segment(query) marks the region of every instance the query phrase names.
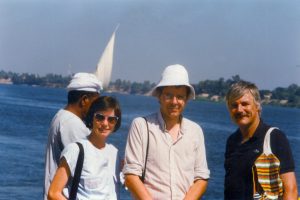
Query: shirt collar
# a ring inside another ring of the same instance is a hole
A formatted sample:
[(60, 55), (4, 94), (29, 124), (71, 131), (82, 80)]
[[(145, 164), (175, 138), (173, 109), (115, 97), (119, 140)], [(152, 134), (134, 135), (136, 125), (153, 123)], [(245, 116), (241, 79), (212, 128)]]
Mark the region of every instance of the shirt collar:
[[(157, 114), (158, 116), (158, 120), (161, 130), (163, 130), (165, 133), (166, 127), (166, 125), (161, 113), (160, 109)], [(185, 121), (182, 115), (180, 117), (180, 123), (181, 121), (180, 126), (180, 134), (184, 134), (185, 126), (183, 125), (185, 125), (184, 121)]]
[(264, 138), (265, 133), (263, 124), (264, 124), (261, 118), (258, 126), (255, 131), (253, 135), (253, 138), (258, 139), (258, 138), (262, 138), (262, 137)]
[[(249, 140), (251, 140), (255, 139), (255, 140), (260, 138), (264, 138), (265, 132), (266, 132), (265, 129), (264, 123), (262, 119), (260, 117), (260, 121), (259, 124), (256, 129), (253, 135)], [(243, 138), (240, 129), (238, 129), (237, 132), (238, 134), (236, 139), (240, 142), (241, 142)]]

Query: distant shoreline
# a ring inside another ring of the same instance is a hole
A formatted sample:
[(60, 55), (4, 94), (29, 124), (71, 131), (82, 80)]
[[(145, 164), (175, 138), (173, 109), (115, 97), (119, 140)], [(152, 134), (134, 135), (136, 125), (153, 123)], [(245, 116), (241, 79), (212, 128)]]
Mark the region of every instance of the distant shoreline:
[(10, 78), (8, 79), (0, 78), (0, 84), (13, 84), (12, 80)]
[[(288, 102), (287, 100), (283, 100), (275, 99), (270, 100), (269, 98), (265, 98), (260, 102), (264, 105), (267, 105), (284, 107), (288, 107), (300, 109), (300, 106), (290, 106), (287, 104)], [(218, 103), (225, 104), (226, 102), (224, 97), (221, 97), (216, 95), (204, 97), (203, 98), (203, 94), (200, 94), (196, 96), (195, 101), (210, 102), (214, 103)], [(33, 87), (37, 87), (52, 88), (66, 88), (64, 87), (60, 87), (54, 84), (52, 85), (42, 86), (44, 85), (39, 85), (19, 84), (14, 84), (13, 82), (6, 80), (4, 80), (0, 79), (0, 85), (25, 85)], [(121, 91), (108, 89), (109, 90), (104, 90), (104, 92), (109, 93), (116, 93), (128, 95), (136, 95), (149, 96), (149, 93), (141, 94), (132, 94), (129, 92), (125, 91)]]
[[(48, 74), (42, 77), (38, 75), (25, 73), (21, 74), (17, 74), (17, 73), (0, 71), (0, 84), (9, 84), (20, 85), (25, 84), (34, 86), (38, 86), (54, 88), (65, 88), (71, 80), (71, 76), (64, 77), (61, 75), (52, 74)], [(221, 102), (225, 101), (225, 97), (227, 92), (232, 84), (242, 80), (239, 75), (235, 75), (230, 79), (219, 78), (218, 80), (208, 80), (200, 81), (196, 84), (192, 84), (195, 90), (196, 95), (196, 99), (201, 100), (215, 102)], [(261, 99), (263, 104), (289, 107), (293, 107), (300, 108), (300, 88), (297, 84), (292, 84), (286, 88), (278, 87), (273, 90), (260, 90)], [(116, 81), (110, 83), (108, 87), (105, 91), (108, 92), (116, 92), (125, 94), (142, 95), (149, 95), (149, 93), (156, 84), (149, 81), (145, 81), (141, 83), (133, 82), (126, 80), (117, 79)]]

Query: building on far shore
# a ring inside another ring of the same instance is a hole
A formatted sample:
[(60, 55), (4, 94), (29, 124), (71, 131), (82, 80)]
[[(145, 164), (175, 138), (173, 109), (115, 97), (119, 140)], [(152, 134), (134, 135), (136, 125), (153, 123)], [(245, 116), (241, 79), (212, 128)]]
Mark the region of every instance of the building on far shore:
[(0, 78), (0, 84), (13, 84), (12, 80), (11, 79), (11, 78), (6, 79), (2, 78)]

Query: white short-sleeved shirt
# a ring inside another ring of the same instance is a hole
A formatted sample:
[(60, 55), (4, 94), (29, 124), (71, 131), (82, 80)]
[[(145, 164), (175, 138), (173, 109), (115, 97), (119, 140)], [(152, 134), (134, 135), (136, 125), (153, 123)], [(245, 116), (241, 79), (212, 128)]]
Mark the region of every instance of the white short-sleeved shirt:
[(63, 109), (60, 109), (53, 118), (51, 124), (49, 131), (48, 137), (48, 141), (46, 150), (45, 163), (44, 191), (44, 200), (48, 200), (47, 199), (48, 190), (52, 181), (58, 166), (62, 150), (69, 144), (83, 139), (87, 137), (90, 133), (90, 131), (79, 117), (71, 112)]
[[(173, 142), (172, 138), (165, 129), (165, 124), (160, 112), (158, 112), (146, 117), (149, 127), (149, 150), (147, 162), (147, 166), (144, 185), (150, 193), (153, 199), (159, 200), (163, 199), (178, 200), (182, 200), (195, 180), (200, 179), (209, 179), (210, 172), (207, 166), (206, 155), (204, 140), (204, 136), (201, 127), (197, 124), (185, 118), (182, 118), (179, 136), (177, 140)], [(123, 174), (133, 174), (141, 177), (145, 161), (147, 141), (147, 128), (145, 120), (142, 118), (136, 118), (132, 122), (127, 141), (125, 152), (125, 165), (123, 169)]]
[[(82, 140), (79, 142), (83, 145), (84, 153), (84, 161), (82, 171), (78, 188), (77, 197), (78, 200), (117, 200), (119, 195), (119, 177), (120, 167), (118, 151), (114, 146), (110, 144), (106, 144), (103, 149), (99, 149), (94, 146), (90, 141), (86, 140)], [(63, 151), (61, 157), (65, 158), (69, 167), (72, 178), (74, 175), (79, 152), (79, 148), (76, 143), (72, 143), (67, 146)], [(64, 190), (64, 195), (68, 197), (69, 190)], [(71, 182), (69, 188), (71, 187)]]

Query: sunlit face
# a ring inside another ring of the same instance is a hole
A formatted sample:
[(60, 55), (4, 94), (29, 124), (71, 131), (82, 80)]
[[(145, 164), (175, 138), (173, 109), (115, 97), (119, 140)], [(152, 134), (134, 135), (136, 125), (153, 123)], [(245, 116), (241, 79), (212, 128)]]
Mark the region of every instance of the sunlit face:
[(178, 86), (180, 87), (172, 86), (168, 86), (163, 88), (162, 92), (159, 97), (160, 107), (161, 112), (165, 120), (171, 119), (169, 120), (179, 119), (179, 118), (183, 111), (185, 107), (187, 99), (187, 88), (184, 86)]
[(115, 126), (117, 123), (118, 119), (115, 115), (114, 109), (106, 109), (108, 110), (96, 112), (94, 115), (93, 121), (92, 134), (97, 134), (97, 135), (105, 138), (109, 136), (114, 130)]
[(260, 117), (260, 113), (258, 105), (255, 102), (253, 95), (249, 92), (248, 92), (238, 99), (229, 102), (228, 107), (232, 120), (240, 127), (248, 127), (253, 123), (258, 121)]

